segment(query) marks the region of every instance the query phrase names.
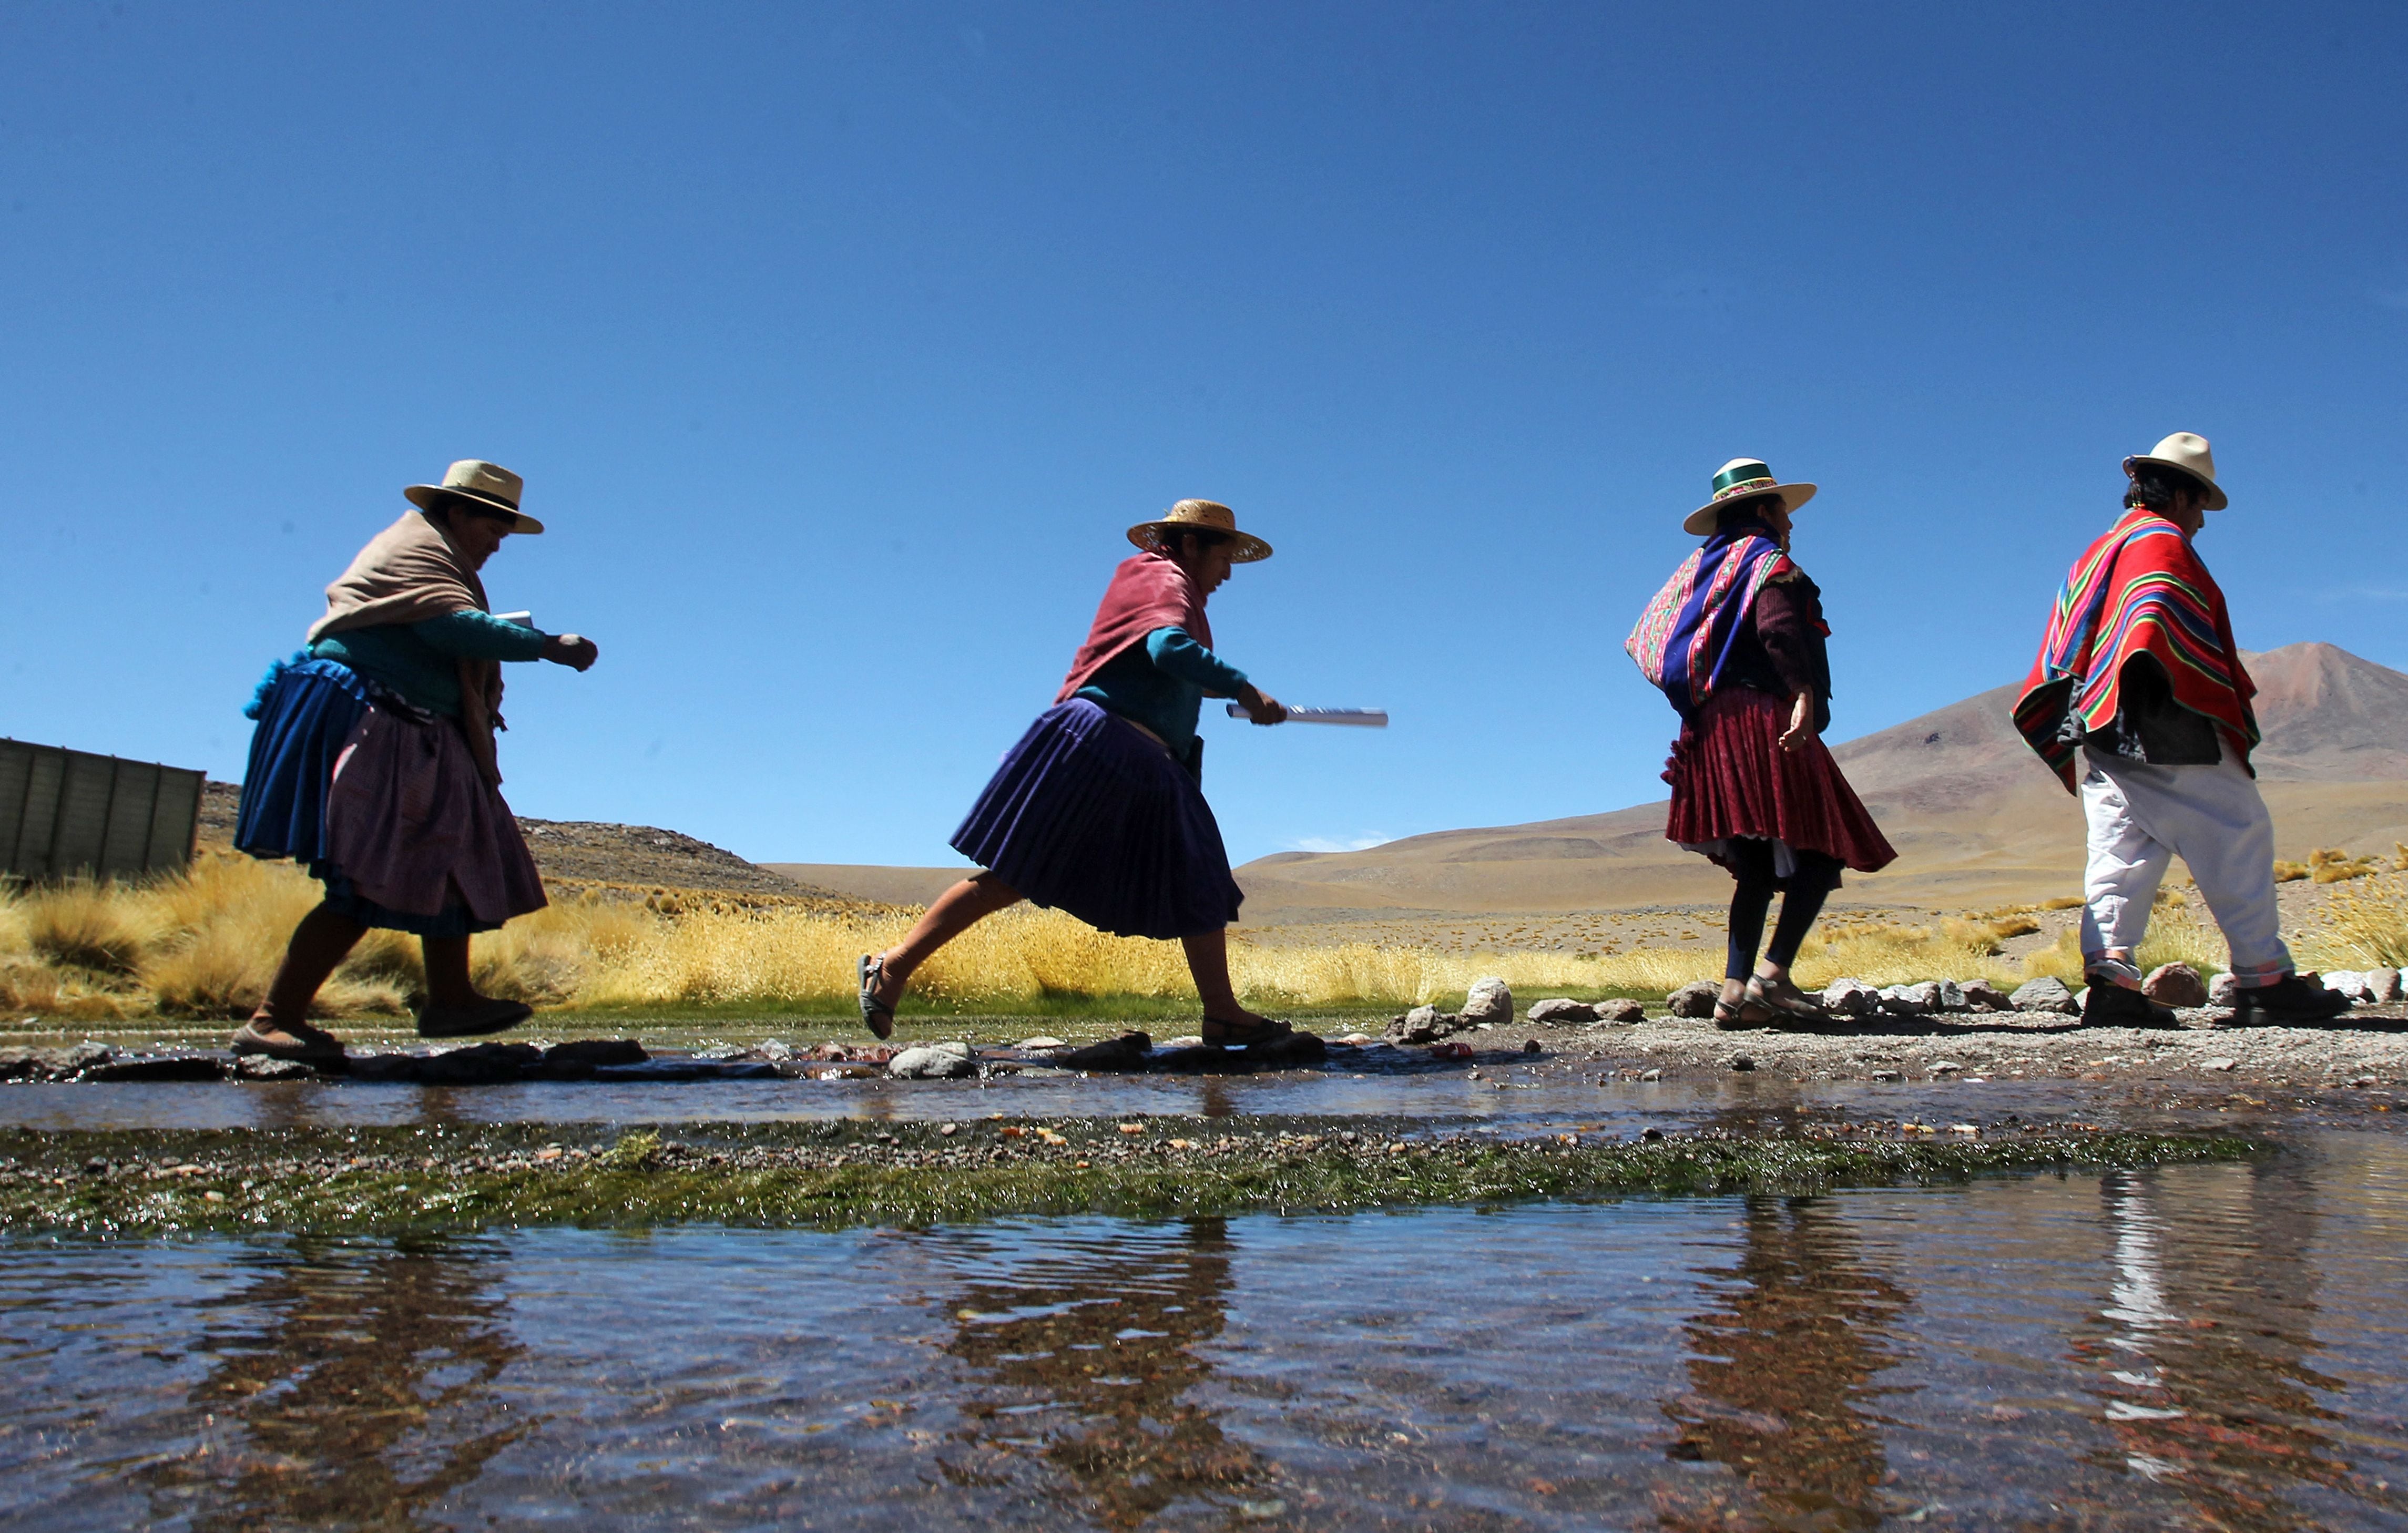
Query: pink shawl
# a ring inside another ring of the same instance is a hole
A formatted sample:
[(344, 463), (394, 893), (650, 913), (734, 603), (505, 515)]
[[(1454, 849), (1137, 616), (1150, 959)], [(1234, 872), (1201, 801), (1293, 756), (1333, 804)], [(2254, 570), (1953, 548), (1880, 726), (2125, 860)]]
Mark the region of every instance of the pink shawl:
[(1161, 552), (1147, 551), (1120, 563), (1096, 611), (1088, 638), (1078, 652), (1055, 700), (1058, 705), (1091, 681), (1107, 664), (1158, 627), (1178, 626), (1208, 650), (1212, 645), (1203, 594), (1182, 566)]

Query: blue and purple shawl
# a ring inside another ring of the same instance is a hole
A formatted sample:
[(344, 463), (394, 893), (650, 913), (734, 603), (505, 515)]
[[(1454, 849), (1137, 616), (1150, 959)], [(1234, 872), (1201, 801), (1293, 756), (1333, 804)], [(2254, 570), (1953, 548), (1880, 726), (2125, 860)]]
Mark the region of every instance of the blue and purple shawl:
[(1760, 589), (1770, 578), (1794, 569), (1768, 526), (1751, 523), (1718, 531), (1683, 563), (1648, 606), (1626, 643), (1626, 649), (1650, 682), (1661, 688), (1684, 721), (1692, 719), (1712, 695)]

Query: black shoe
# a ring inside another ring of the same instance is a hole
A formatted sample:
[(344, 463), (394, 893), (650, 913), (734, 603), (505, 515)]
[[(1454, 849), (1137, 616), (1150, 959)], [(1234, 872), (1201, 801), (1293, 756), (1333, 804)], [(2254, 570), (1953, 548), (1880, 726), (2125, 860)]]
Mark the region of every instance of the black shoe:
[(2115, 1026), (2173, 1029), (2181, 1024), (2173, 1010), (2153, 1001), (2138, 990), (2119, 985), (2109, 980), (2092, 980), (2083, 1003), (2082, 1021), (2083, 1026)]
[(419, 1012), (417, 1032), (422, 1038), (441, 1039), (483, 1036), (506, 1030), (533, 1016), (532, 1008), (522, 1002), (490, 997), (478, 1007), (459, 1010), (428, 1007)]
[(2233, 1021), (2236, 1025), (2316, 1025), (2350, 1011), (2352, 1002), (2348, 996), (2317, 984), (2312, 984), (2296, 973), (2286, 975), (2273, 985), (2240, 989), (2236, 992)]

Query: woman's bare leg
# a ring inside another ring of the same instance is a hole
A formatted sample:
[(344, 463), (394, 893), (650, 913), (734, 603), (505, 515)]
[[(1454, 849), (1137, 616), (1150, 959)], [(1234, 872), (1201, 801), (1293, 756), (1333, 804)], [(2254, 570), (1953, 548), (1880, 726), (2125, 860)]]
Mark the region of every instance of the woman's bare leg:
[(309, 1010), (316, 994), (364, 935), (366, 927), (322, 904), (305, 916), (294, 931), (286, 954), (251, 1022), (263, 1030), (288, 1031), (288, 1024), (307, 1025)]
[(1208, 1023), (1250, 1029), (1265, 1025), (1279, 1025), (1274, 1020), (1253, 1012), (1242, 1006), (1235, 995), (1228, 969), (1226, 928), (1182, 938), (1186, 957), (1202, 1003), (1203, 1012)]
[(911, 973), (939, 948), (982, 919), (1019, 902), (1024, 896), (990, 872), (978, 873), (954, 884), (934, 901), (902, 942), (882, 953), (882, 967), (871, 998), (882, 1007), (891, 1007), (900, 1000)]
[(477, 992), (470, 978), (470, 938), (465, 936), (453, 938), (424, 937), (421, 938), (427, 985), (427, 1006), (445, 1010), (466, 1010), (482, 1007), (492, 999)]

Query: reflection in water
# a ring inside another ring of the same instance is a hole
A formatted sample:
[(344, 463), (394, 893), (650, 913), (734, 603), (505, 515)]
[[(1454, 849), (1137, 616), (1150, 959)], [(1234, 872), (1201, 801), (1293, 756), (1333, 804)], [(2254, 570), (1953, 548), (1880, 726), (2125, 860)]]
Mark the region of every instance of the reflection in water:
[[(1832, 1199), (1756, 1197), (1742, 1203), (1738, 1264), (1700, 1274), (1730, 1284), (1712, 1292), (1718, 1304), (1686, 1322), (1692, 1392), (1667, 1402), (1664, 1411), (1682, 1428), (1670, 1456), (1727, 1464), (1760, 1498), (1756, 1512), (1778, 1527), (1851, 1529), (1873, 1526), (1883, 1519), (1875, 1490), (1889, 1477), (1879, 1421), (1863, 1411), (1863, 1403), (1890, 1391), (1871, 1387), (1871, 1377), (1901, 1360), (1887, 1334), (1912, 1301), (1906, 1291), (1867, 1266), (1855, 1227)], [(1666, 1503), (1666, 1522), (1682, 1526), (1715, 1509)]]
[(2408, 1144), (2330, 1135), (2258, 1163), (1847, 1192), (1809, 1199), (1703, 1197), (1159, 1225), (1077, 1217), (876, 1234), (687, 1228), (633, 1237), (549, 1228), (458, 1242), (80, 1241), (0, 1233), (0, 1526), (50, 1530), (119, 1526), (476, 1527), (575, 1521), (579, 1528), (1172, 1529), (1825, 1529), (1890, 1526), (2140, 1533), (2407, 1526)]
[(1196, 1110), (1199, 1115), (1209, 1118), (1231, 1117), (1237, 1113), (1238, 1106), (1226, 1080), (1221, 1077), (1206, 1076), (1201, 1079)]
[(2201, 1168), (2182, 1180), (2178, 1219), (2167, 1219), (2159, 1177), (2111, 1172), (2099, 1189), (2113, 1238), (2109, 1303), (2099, 1314), (2106, 1325), (2075, 1340), (2072, 1355), (2094, 1369), (2114, 1452), (2105, 1459), (2177, 1495), (2207, 1527), (2274, 1530), (2325, 1526), (2322, 1509), (2296, 1505), (2292, 1493), (2306, 1488), (2339, 1489), (2396, 1511), (2407, 1504), (2374, 1479), (2355, 1472), (2330, 1426), (2342, 1419), (2318, 1398), (2348, 1387), (2313, 1366), (2319, 1280), (2312, 1251), (2316, 1215), (2295, 1180), (2276, 1181), (2266, 1165)]
[(427, 1242), (368, 1247), (300, 1239), (251, 1284), (202, 1304), (245, 1315), (245, 1329), (210, 1332), (205, 1346), (218, 1360), (188, 1397), (208, 1424), (197, 1451), (155, 1465), (148, 1478), (160, 1501), (185, 1503), (196, 1527), (231, 1529), (286, 1523), (408, 1526), (427, 1507), (477, 1479), (490, 1458), (538, 1425), (511, 1415), (489, 1393), (495, 1379), (523, 1350), (508, 1335), (498, 1284), (503, 1250), (496, 1242)]
[(1167, 1232), (1144, 1227), (1069, 1247), (1054, 1245), (1048, 1257), (996, 1278), (969, 1282), (953, 1305), (960, 1323), (945, 1351), (979, 1370), (988, 1386), (961, 1403), (963, 1450), (947, 1455), (944, 1472), (957, 1483), (994, 1485), (1010, 1483), (1018, 1455), (1033, 1452), (1073, 1479), (1097, 1523), (1131, 1529), (1182, 1498), (1240, 1491), (1264, 1479), (1268, 1469), (1249, 1448), (1227, 1438), (1212, 1413), (1185, 1397), (1211, 1371), (1197, 1349), (1222, 1333), (1232, 1249), (1223, 1219), (1197, 1219)]

